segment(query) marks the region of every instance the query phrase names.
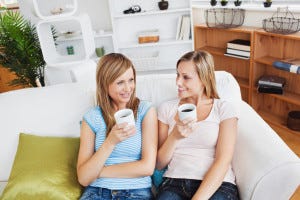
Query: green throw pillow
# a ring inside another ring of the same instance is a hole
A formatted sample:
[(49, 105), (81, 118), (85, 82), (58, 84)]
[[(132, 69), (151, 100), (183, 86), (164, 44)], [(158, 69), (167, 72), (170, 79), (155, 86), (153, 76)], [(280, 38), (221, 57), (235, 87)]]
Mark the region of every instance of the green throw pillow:
[(19, 136), (19, 144), (10, 176), (6, 187), (1, 198), (3, 200), (10, 199), (31, 200), (35, 199), (52, 200), (66, 200), (77, 199), (81, 196), (82, 188), (77, 180), (76, 165), (79, 146), (79, 138), (53, 137), (35, 136), (21, 133)]

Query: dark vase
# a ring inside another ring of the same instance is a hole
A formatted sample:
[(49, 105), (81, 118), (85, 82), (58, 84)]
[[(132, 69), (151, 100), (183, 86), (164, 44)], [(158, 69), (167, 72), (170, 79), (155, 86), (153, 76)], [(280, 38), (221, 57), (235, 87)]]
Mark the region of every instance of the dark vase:
[(234, 5), (236, 6), (240, 6), (242, 2), (243, 1), (234, 1)]
[(265, 8), (266, 7), (271, 7), (272, 2), (263, 2)]
[(226, 6), (228, 2), (229, 1), (221, 1), (221, 5), (224, 6)]
[(210, 5), (213, 6), (214, 6), (218, 3), (217, 2), (216, 0), (215, 1), (213, 0), (211, 2), (210, 0)]
[(157, 3), (159, 4), (158, 5), (160, 10), (164, 10), (168, 9), (168, 4), (169, 6), (168, 1), (161, 1)]

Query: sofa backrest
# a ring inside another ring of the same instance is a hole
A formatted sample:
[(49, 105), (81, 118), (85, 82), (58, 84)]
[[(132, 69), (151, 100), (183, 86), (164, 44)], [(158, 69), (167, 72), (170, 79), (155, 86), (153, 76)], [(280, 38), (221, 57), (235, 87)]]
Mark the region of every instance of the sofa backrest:
[[(95, 105), (95, 101), (93, 88), (82, 83), (71, 83), (39, 88), (31, 88), (13, 91), (0, 94), (0, 120), (1, 124), (0, 139), (1, 143), (0, 160), (1, 167), (0, 172), (0, 181), (6, 181), (8, 179), (18, 144), (18, 134), (21, 132), (45, 136), (59, 136), (78, 137), (80, 130), (80, 121), (84, 113), (90, 108)], [(152, 101), (155, 105), (159, 105), (162, 101), (173, 99), (177, 97), (177, 91), (175, 83), (176, 74), (160, 74), (158, 75), (141, 75), (137, 77), (137, 95), (142, 99)], [(217, 83), (217, 87), (220, 97), (232, 101), (241, 101), (241, 96), (239, 86), (231, 74), (224, 72), (216, 72)]]
[[(148, 100), (152, 102), (156, 106), (163, 102), (167, 100), (175, 99), (177, 96), (176, 75), (175, 73), (173, 74), (167, 74), (145, 75), (141, 75), (137, 76), (137, 95), (140, 99), (144, 100)], [(241, 101), (241, 95), (240, 88), (236, 80), (230, 73), (223, 71), (216, 71), (215, 74), (216, 76), (217, 88), (220, 98), (225, 99), (232, 102)]]
[(43, 136), (57, 136), (78, 137), (80, 128), (79, 123), (84, 113), (94, 104), (93, 95), (82, 88), (79, 84), (71, 83), (67, 84), (57, 85), (40, 88), (32, 88), (17, 90), (0, 94), (0, 144), (1, 148), (0, 155), (0, 181), (7, 181), (9, 176), (17, 148), (18, 142), (18, 134), (21, 132), (34, 134)]

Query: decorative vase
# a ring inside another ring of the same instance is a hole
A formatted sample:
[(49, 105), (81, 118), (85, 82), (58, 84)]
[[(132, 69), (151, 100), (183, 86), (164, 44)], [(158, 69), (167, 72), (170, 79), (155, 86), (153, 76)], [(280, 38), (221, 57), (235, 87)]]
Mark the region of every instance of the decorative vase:
[(164, 10), (168, 9), (168, 5), (169, 5), (168, 1), (162, 0), (159, 2), (158, 1), (158, 5), (160, 10)]
[(221, 5), (224, 6), (226, 6), (228, 2), (229, 1), (221, 1)]
[(265, 8), (266, 7), (271, 7), (272, 2), (263, 2)]
[(211, 0), (210, 3), (211, 6), (215, 6), (217, 3), (217, 1), (215, 0)]
[(243, 1), (234, 1), (234, 5), (236, 6), (240, 6), (242, 2)]

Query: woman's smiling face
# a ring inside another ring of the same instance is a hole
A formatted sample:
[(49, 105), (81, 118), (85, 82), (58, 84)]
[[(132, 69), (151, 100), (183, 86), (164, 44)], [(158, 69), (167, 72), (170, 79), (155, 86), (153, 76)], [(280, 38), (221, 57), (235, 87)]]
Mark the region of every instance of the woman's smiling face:
[(134, 69), (130, 68), (126, 71), (114, 81), (114, 82), (109, 85), (108, 91), (109, 95), (113, 101), (114, 104), (117, 105), (118, 108), (123, 107), (125, 108), (127, 103), (128, 103), (134, 91), (135, 87), (134, 76), (133, 70)]
[(204, 86), (203, 85), (201, 81), (196, 70), (195, 64), (191, 61), (181, 61), (178, 66), (177, 71), (176, 86), (177, 84), (178, 90), (178, 97), (181, 98), (195, 97), (196, 98), (201, 94), (202, 94)]

